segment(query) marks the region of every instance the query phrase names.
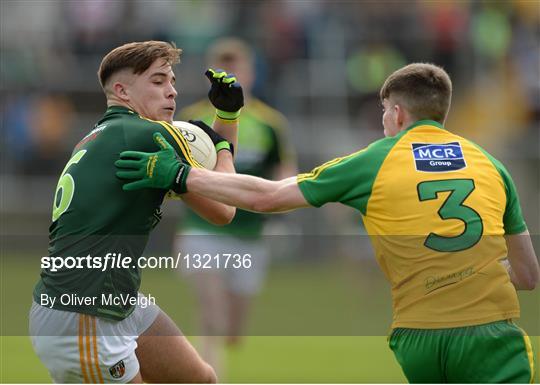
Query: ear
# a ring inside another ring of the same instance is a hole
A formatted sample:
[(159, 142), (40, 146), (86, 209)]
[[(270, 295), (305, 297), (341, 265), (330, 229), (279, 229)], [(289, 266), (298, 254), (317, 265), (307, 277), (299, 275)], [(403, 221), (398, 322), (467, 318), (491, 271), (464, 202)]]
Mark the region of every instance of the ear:
[(396, 126), (401, 130), (405, 127), (403, 127), (408, 117), (407, 112), (401, 105), (397, 104), (394, 105), (395, 111), (395, 115), (394, 113), (395, 118), (395, 122)]
[(403, 121), (403, 111), (402, 107), (398, 104), (394, 104), (392, 107), (393, 111), (394, 110), (392, 115), (394, 122), (393, 122), (396, 127), (401, 128), (401, 125)]
[(113, 83), (112, 88), (111, 86), (114, 95), (118, 98), (123, 101), (129, 101), (130, 97), (129, 97), (126, 85), (118, 81)]

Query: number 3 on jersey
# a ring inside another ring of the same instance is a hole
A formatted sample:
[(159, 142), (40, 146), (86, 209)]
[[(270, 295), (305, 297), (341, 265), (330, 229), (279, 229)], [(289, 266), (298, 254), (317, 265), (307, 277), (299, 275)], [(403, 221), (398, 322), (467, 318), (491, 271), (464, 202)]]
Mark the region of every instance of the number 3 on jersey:
[(447, 237), (431, 232), (425, 240), (424, 245), (433, 250), (444, 252), (455, 252), (467, 249), (475, 245), (481, 238), (483, 231), (483, 223), (481, 218), (477, 212), (469, 206), (463, 205), (463, 203), (475, 188), (473, 179), (449, 179), (447, 180), (427, 181), (419, 183), (417, 186), (419, 200), (422, 201), (437, 199), (439, 192), (451, 192), (438, 211), (440, 218), (444, 220), (451, 219), (457, 219), (464, 222), (464, 230), (460, 235), (452, 237)]
[(74, 164), (77, 164), (83, 157), (86, 154), (87, 150), (80, 150), (67, 163), (60, 177), (57, 185), (53, 204), (52, 221), (54, 222), (69, 208), (75, 191), (75, 183), (73, 177), (67, 172), (69, 167)]

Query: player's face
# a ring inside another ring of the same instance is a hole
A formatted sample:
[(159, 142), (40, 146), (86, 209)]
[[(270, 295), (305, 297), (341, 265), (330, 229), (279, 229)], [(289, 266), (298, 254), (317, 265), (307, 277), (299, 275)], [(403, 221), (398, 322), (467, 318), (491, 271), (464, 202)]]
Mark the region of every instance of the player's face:
[(158, 59), (142, 74), (133, 76), (133, 81), (125, 88), (130, 100), (129, 103), (133, 110), (145, 117), (154, 120), (163, 120), (168, 122), (172, 122), (175, 111), (176, 105), (175, 99), (177, 94), (175, 87), (175, 76), (171, 66), (163, 59)]
[(398, 123), (398, 109), (395, 103), (392, 102), (391, 99), (385, 98), (382, 103), (383, 105), (383, 111), (382, 122), (384, 129), (384, 135), (387, 137), (392, 137), (396, 135), (400, 130)]

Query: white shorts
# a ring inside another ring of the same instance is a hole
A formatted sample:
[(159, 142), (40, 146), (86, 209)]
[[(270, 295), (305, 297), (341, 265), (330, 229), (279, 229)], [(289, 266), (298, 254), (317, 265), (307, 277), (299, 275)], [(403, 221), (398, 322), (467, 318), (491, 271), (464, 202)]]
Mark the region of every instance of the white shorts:
[(139, 371), (139, 363), (135, 353), (138, 337), (148, 329), (158, 316), (160, 309), (157, 305), (151, 303), (146, 307), (137, 306), (131, 315), (121, 321), (115, 321), (84, 314), (48, 308), (33, 302), (30, 312), (29, 322), (31, 339), (34, 350), (48, 370), (55, 383), (126, 383), (132, 380)]
[(222, 262), (219, 268), (214, 262), (206, 264), (210, 269), (201, 269), (193, 268), (193, 262), (188, 270), (185, 263), (179, 266), (181, 273), (187, 277), (195, 279), (202, 274), (220, 274), (224, 281), (226, 288), (235, 294), (244, 295), (254, 295), (260, 291), (269, 265), (269, 253), (267, 247), (261, 239), (246, 239), (225, 235), (215, 235), (198, 231), (196, 234), (187, 233), (177, 234), (175, 238), (173, 254), (177, 256), (180, 252), (182, 256), (198, 254), (214, 256), (228, 254), (249, 255), (251, 260), (249, 267), (242, 266), (236, 269), (231, 264), (225, 269)]

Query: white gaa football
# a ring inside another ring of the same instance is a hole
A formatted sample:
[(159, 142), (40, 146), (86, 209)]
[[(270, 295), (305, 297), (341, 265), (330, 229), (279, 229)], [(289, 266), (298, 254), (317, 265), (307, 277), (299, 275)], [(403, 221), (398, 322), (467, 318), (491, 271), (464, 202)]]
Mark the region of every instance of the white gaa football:
[(174, 121), (173, 125), (179, 129), (190, 146), (191, 152), (194, 159), (205, 168), (211, 170), (216, 166), (217, 156), (215, 149), (215, 147), (210, 138), (200, 127), (185, 121)]
[[(215, 147), (210, 138), (202, 129), (195, 125), (184, 121), (174, 121), (173, 125), (179, 129), (189, 145), (193, 158), (201, 165), (205, 168), (211, 170), (215, 167), (217, 160), (217, 153), (216, 155)], [(172, 190), (167, 193), (166, 197), (170, 199), (181, 199), (181, 196), (175, 193)]]

